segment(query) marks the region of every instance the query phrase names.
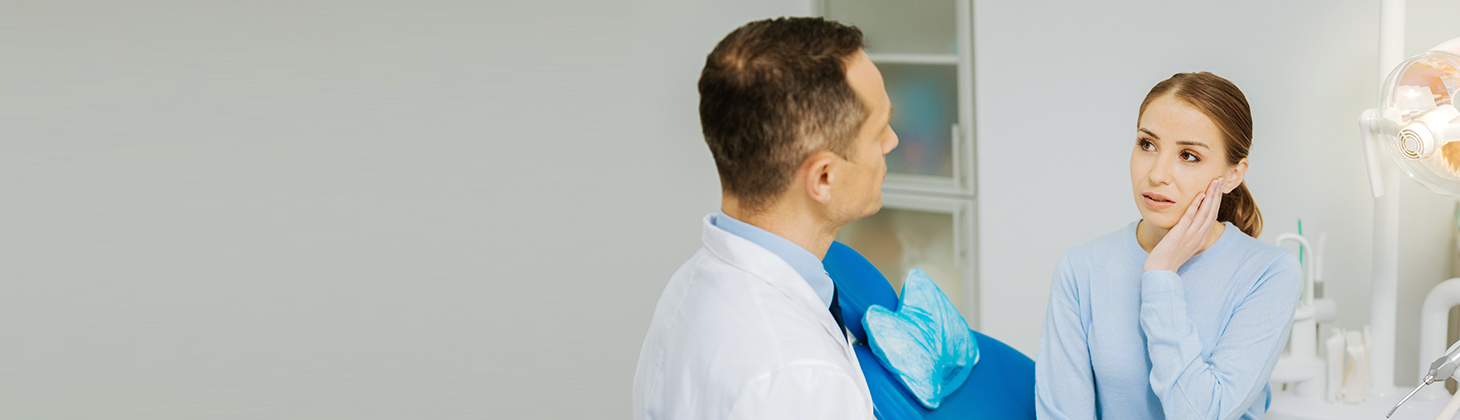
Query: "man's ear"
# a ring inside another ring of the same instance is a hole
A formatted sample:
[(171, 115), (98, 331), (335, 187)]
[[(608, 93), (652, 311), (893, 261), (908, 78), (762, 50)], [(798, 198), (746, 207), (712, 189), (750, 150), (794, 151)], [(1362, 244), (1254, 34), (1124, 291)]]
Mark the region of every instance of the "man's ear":
[(797, 172), (798, 178), (808, 196), (813, 200), (824, 205), (831, 201), (832, 189), (832, 183), (836, 181), (833, 169), (835, 161), (835, 156), (832, 152), (823, 150), (813, 153), (805, 160)]
[(1223, 185), (1223, 193), (1230, 193), (1236, 189), (1243, 182), (1249, 163), (1247, 158), (1243, 158), (1230, 170), (1229, 170)]

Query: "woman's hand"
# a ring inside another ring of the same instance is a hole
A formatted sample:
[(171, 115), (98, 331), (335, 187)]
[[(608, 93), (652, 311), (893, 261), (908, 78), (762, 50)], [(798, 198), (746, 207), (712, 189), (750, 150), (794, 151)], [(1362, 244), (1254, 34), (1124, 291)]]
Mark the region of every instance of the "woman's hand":
[(1179, 221), (1156, 245), (1146, 260), (1144, 268), (1146, 272), (1161, 270), (1176, 271), (1189, 259), (1204, 248), (1209, 234), (1216, 220), (1221, 200), (1222, 177), (1211, 181), (1206, 192), (1198, 195)]

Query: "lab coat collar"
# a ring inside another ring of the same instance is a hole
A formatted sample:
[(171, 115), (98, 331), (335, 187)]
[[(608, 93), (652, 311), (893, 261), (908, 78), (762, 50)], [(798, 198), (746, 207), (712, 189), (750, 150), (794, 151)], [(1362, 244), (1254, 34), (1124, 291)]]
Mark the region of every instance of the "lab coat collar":
[(821, 259), (799, 245), (781, 236), (727, 215), (723, 211), (711, 217), (712, 225), (748, 240), (776, 255), (786, 262), (802, 276), (821, 300), (824, 306), (830, 307), (835, 289), (834, 282), (826, 272)]
[(774, 253), (748, 240), (714, 225), (713, 219), (718, 213), (710, 213), (703, 218), (702, 242), (709, 252), (730, 265), (747, 272), (763, 280), (795, 302), (811, 312), (830, 335), (848, 346), (846, 337), (837, 325), (827, 307), (810, 285), (790, 264)]

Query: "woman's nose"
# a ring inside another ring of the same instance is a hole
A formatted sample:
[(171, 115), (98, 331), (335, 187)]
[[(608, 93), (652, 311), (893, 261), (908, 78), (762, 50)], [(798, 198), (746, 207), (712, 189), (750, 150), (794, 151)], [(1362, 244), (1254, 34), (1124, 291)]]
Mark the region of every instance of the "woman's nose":
[(1166, 185), (1171, 183), (1172, 177), (1172, 173), (1170, 165), (1171, 160), (1166, 158), (1158, 158), (1152, 165), (1148, 174), (1148, 179), (1152, 184), (1161, 185)]

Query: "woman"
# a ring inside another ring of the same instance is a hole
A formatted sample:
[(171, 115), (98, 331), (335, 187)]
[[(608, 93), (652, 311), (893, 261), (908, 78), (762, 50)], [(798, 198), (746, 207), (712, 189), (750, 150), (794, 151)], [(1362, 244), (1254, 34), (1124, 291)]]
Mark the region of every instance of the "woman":
[(1252, 137), (1251, 112), (1242, 92), (1226, 79), (1204, 72), (1177, 74), (1153, 87), (1142, 103), (1130, 163), (1133, 197), (1142, 219), (1118, 231), (1071, 249), (1059, 264), (1055, 275), (1036, 365), (1037, 414), (1039, 419), (1262, 419), (1270, 396), (1267, 380), (1285, 343), (1302, 285), (1299, 265), (1290, 251), (1256, 240), (1262, 224), (1258, 208), (1243, 183)]

